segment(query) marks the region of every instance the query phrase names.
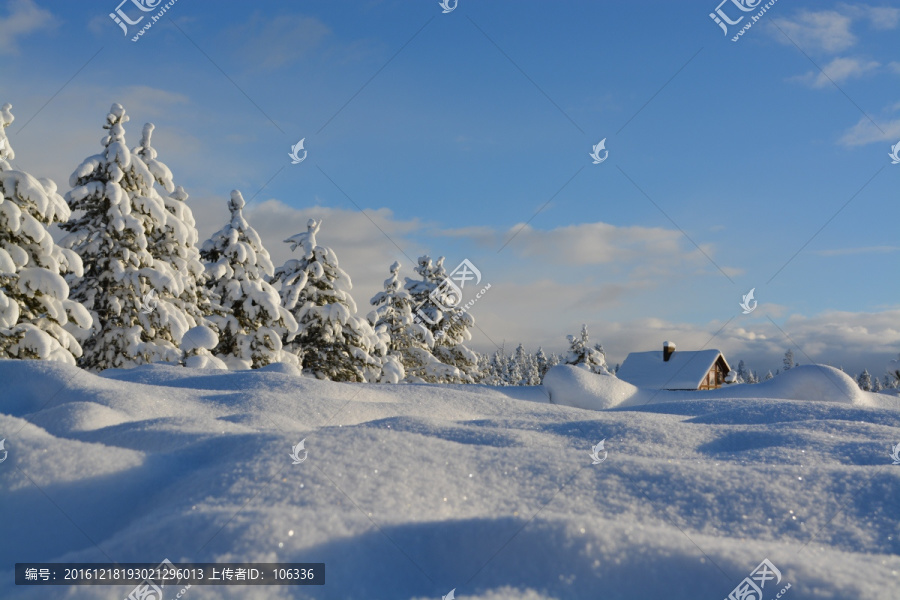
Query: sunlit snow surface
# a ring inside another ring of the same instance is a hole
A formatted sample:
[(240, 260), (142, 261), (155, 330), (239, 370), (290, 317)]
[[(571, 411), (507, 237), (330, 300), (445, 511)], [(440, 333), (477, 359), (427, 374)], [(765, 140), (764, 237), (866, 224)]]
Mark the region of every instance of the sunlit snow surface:
[[(130, 586), (16, 587), (12, 583), (15, 562), (325, 562), (327, 584), (322, 587), (191, 587), (183, 599), (231, 598), (438, 599), (455, 587), (455, 598), (721, 600), (766, 557), (783, 572), (781, 587), (766, 586), (765, 600), (790, 581), (785, 599), (897, 599), (900, 593), (900, 465), (891, 465), (890, 447), (900, 441), (898, 398), (861, 392), (839, 371), (813, 366), (799, 367), (765, 383), (710, 392), (654, 392), (568, 366), (549, 374), (546, 389), (472, 386), (338, 384), (301, 377), (283, 367), (231, 373), (154, 365), (96, 376), (66, 365), (26, 361), (0, 361), (0, 434), (10, 455), (0, 466), (0, 598), (125, 598)], [(290, 451), (304, 437), (308, 460), (293, 466)], [(608, 458), (592, 466), (591, 447), (604, 438)]]

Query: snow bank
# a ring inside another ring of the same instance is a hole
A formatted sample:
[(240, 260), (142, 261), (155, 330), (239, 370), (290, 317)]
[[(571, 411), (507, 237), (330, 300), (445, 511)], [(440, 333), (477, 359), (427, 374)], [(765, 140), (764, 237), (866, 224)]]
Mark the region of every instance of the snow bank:
[(597, 410), (612, 408), (638, 396), (646, 396), (638, 388), (613, 376), (592, 373), (590, 370), (570, 365), (557, 365), (547, 372), (543, 380), (543, 386), (547, 391), (551, 402), (579, 408)]
[(770, 380), (751, 385), (747, 384), (729, 385), (716, 390), (692, 391), (675, 391), (642, 389), (611, 376), (595, 375), (586, 370), (566, 365), (553, 367), (546, 375), (543, 384), (553, 403), (588, 409), (599, 410), (617, 407), (631, 407), (676, 401), (697, 400), (747, 399), (756, 398), (830, 402), (877, 407), (891, 407), (900, 406), (887, 395), (862, 392), (853, 379), (838, 369), (823, 365), (802, 365), (791, 369)]

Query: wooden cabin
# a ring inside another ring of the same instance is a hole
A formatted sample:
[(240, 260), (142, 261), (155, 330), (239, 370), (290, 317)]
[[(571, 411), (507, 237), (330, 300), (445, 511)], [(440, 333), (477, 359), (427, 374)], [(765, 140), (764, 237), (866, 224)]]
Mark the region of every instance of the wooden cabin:
[(722, 353), (715, 349), (676, 352), (674, 343), (664, 342), (662, 351), (635, 352), (628, 355), (616, 374), (618, 378), (641, 388), (668, 390), (707, 390), (721, 388), (728, 374), (731, 370)]

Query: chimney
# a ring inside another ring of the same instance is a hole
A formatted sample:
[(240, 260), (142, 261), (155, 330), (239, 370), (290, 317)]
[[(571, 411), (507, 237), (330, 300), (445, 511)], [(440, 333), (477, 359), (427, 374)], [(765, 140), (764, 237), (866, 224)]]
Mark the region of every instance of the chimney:
[(675, 352), (676, 346), (675, 344), (668, 341), (664, 341), (663, 346), (663, 359), (665, 362), (669, 361), (671, 355)]

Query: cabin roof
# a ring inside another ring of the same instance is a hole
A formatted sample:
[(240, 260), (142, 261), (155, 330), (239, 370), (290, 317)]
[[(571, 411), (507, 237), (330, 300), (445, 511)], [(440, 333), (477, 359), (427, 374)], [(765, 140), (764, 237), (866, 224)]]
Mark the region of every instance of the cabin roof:
[(720, 356), (724, 357), (717, 348), (697, 351), (675, 351), (668, 361), (663, 361), (663, 351), (632, 352), (628, 355), (616, 374), (618, 378), (641, 388), (678, 390), (696, 390)]

